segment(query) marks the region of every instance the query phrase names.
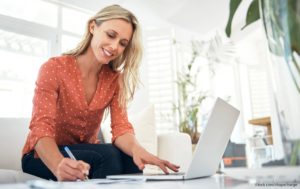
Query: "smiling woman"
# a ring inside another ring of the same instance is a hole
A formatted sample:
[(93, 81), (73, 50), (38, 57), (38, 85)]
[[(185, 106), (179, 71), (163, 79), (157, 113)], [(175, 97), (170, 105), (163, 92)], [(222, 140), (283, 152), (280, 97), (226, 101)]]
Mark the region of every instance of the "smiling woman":
[[(29, 133), (23, 150), (22, 167), (23, 171), (46, 179), (61, 180), (83, 180), (87, 177), (92, 178), (104, 178), (108, 175), (139, 172), (144, 169), (146, 163), (159, 166), (164, 172), (168, 173), (167, 168), (177, 172), (179, 167), (167, 161), (158, 158), (145, 150), (136, 140), (133, 128), (127, 117), (126, 105), (133, 97), (138, 81), (138, 70), (142, 53), (139, 23), (135, 16), (129, 11), (117, 5), (112, 5), (102, 9), (88, 21), (85, 35), (77, 47), (61, 56), (51, 58), (41, 66), (37, 80), (34, 98), (34, 104)], [(100, 144), (97, 138), (103, 116), (105, 110), (110, 110), (112, 134), (112, 144)], [(64, 150), (65, 145), (69, 147), (77, 160), (69, 159)]]

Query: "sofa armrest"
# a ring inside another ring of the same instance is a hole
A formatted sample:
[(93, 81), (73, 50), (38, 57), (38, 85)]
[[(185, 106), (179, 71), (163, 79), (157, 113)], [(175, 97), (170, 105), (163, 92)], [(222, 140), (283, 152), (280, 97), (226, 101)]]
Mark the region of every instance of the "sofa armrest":
[(22, 149), (26, 140), (27, 135), (29, 131), (28, 127), (30, 120), (29, 118), (0, 118), (0, 131), (1, 129), (0, 136), (0, 147), (1, 151), (0, 160), (0, 169), (6, 169), (21, 170)]
[(162, 159), (164, 159), (169, 161), (180, 166), (180, 171), (185, 172), (187, 169), (190, 162), (192, 158), (192, 148), (191, 139), (189, 135), (184, 133), (178, 133), (180, 132), (176, 133), (169, 133), (159, 134), (158, 137), (158, 156)]

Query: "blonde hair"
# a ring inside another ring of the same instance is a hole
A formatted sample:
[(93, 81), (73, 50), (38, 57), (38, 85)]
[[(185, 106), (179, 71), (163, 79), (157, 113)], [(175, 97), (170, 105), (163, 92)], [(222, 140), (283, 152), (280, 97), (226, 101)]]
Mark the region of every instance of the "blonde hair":
[(111, 68), (115, 71), (120, 72), (119, 79), (118, 81), (120, 90), (118, 98), (121, 107), (126, 108), (129, 101), (132, 101), (134, 93), (139, 83), (139, 72), (138, 72), (142, 56), (142, 50), (141, 33), (139, 24), (137, 18), (129, 11), (118, 5), (112, 5), (104, 8), (98, 12), (98, 13), (88, 20), (87, 24), (86, 31), (81, 41), (77, 46), (77, 47), (67, 52), (63, 53), (65, 55), (69, 55), (78, 56), (84, 54), (87, 50), (90, 44), (92, 38), (92, 34), (90, 33), (89, 28), (90, 25), (94, 20), (98, 27), (102, 23), (108, 20), (115, 19), (122, 19), (132, 24), (133, 30), (132, 38), (122, 54), (111, 62)]

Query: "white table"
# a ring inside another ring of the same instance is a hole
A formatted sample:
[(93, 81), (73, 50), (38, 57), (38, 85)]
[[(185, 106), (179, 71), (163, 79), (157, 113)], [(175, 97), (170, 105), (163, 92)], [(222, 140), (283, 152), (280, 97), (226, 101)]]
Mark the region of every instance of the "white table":
[[(91, 185), (84, 183), (75, 183), (77, 182), (69, 183), (65, 183), (61, 184), (58, 188), (63, 189), (95, 189), (99, 188), (112, 189), (148, 189), (152, 188), (159, 189), (201, 189), (199, 188), (208, 189), (228, 189), (239, 188), (244, 189), (253, 188), (257, 189), (260, 188), (254, 185), (256, 184), (252, 184), (246, 181), (242, 181), (234, 179), (230, 177), (222, 175), (215, 175), (215, 176), (204, 178), (191, 180), (181, 181), (151, 181), (132, 183), (119, 183), (107, 184)], [(0, 185), (0, 189), (30, 189), (29, 185), (25, 184), (8, 184)]]
[[(238, 189), (256, 189), (279, 188), (290, 189), (300, 188), (300, 171), (299, 167), (269, 167), (271, 168), (255, 169), (248, 169), (242, 168), (226, 169), (226, 174), (231, 176), (219, 175), (217, 174), (211, 177), (202, 178), (198, 179), (182, 181), (137, 181), (126, 183), (96, 184), (85, 182), (59, 182), (41, 181), (42, 183), (40, 189), (47, 189), (46, 185), (50, 184), (55, 186), (50, 189), (103, 189), (101, 188), (110, 189), (153, 189), (151, 188), (160, 189)], [(30, 187), (27, 182), (20, 184), (0, 184), (0, 189), (29, 189)], [(269, 178), (271, 173), (275, 173), (272, 178)], [(249, 178), (251, 179), (247, 181), (241, 179)], [(240, 180), (233, 178), (238, 178), (242, 180)], [(253, 181), (256, 180), (256, 183)]]

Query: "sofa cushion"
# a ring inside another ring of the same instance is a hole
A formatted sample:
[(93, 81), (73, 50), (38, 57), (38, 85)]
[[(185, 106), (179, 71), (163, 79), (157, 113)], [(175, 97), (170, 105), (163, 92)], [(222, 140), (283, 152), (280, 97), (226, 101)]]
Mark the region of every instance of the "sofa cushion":
[[(129, 120), (133, 126), (134, 128), (136, 137), (140, 144), (148, 151), (156, 155), (157, 155), (157, 137), (156, 133), (155, 120), (154, 105), (150, 105), (141, 111), (135, 114), (129, 114)], [(106, 119), (102, 125), (101, 127), (104, 138), (105, 143), (110, 143), (112, 135), (111, 136), (110, 120)]]
[(191, 139), (189, 135), (185, 133), (175, 132), (165, 133), (159, 135), (158, 138), (158, 146), (159, 144), (158, 152), (158, 156), (163, 159), (165, 159), (175, 164), (180, 165), (180, 171), (182, 172), (186, 172), (189, 165), (192, 159), (192, 148)]

